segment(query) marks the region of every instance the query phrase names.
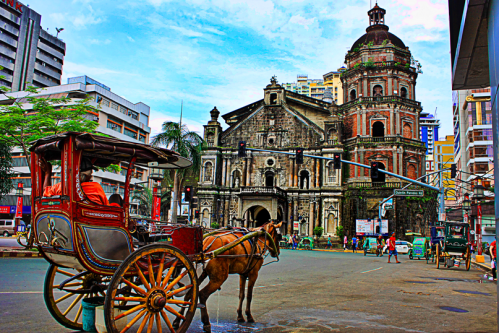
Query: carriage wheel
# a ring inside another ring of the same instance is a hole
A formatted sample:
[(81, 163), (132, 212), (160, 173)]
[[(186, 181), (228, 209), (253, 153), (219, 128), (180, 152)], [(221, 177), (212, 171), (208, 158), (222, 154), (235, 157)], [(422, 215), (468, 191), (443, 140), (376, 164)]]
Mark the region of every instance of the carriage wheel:
[[(147, 324), (146, 332), (150, 333), (154, 327), (158, 332), (162, 332), (162, 327), (166, 327), (165, 331), (180, 333), (186, 332), (194, 316), (197, 304), (198, 294), (198, 282), (196, 272), (192, 263), (178, 248), (163, 244), (152, 244), (143, 247), (128, 256), (115, 273), (111, 280), (105, 302), (105, 318), (107, 331), (112, 333), (132, 331), (142, 332)], [(173, 324), (175, 320), (180, 321), (178, 329), (174, 329)], [(190, 299), (182, 298), (187, 293)], [(186, 309), (185, 315), (181, 308)]]
[[(67, 328), (74, 330), (83, 330), (82, 319), (82, 307), (81, 302), (83, 298), (99, 296), (105, 296), (104, 292), (80, 294), (65, 291), (59, 289), (60, 284), (64, 281), (80, 273), (79, 271), (69, 268), (64, 268), (51, 264), (46, 274), (44, 284), (44, 299), (48, 310), (55, 320)], [(65, 284), (64, 288), (69, 290), (88, 289), (93, 285), (106, 283), (106, 278), (92, 273), (90, 273)]]
[(466, 270), (468, 271), (470, 270), (471, 262), (471, 251), (469, 246), (467, 246), (466, 253)]
[(436, 246), (436, 250), (434, 258), (436, 262), (436, 268), (439, 269), (440, 265), (440, 247), (438, 243)]

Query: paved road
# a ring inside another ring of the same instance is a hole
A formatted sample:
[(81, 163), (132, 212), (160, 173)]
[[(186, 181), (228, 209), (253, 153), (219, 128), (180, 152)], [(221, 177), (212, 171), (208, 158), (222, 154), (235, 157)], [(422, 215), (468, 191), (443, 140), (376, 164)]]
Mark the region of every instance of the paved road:
[[(468, 272), (462, 269), (438, 269), (419, 260), (410, 261), (406, 256), (401, 256), (402, 264), (386, 264), (386, 257), (378, 258), (361, 254), (282, 250), (281, 261), (264, 267), (257, 282), (252, 309), (257, 323), (238, 325), (235, 320), (236, 316), (238, 278), (233, 276), (225, 283), (219, 295), (214, 294), (208, 303), (213, 332), (440, 332), (497, 332), (496, 319), (496, 284), (481, 279), (484, 273), (473, 268)], [(68, 332), (51, 318), (44, 305), (42, 293), (42, 284), (47, 265), (43, 259), (6, 259), (0, 259), (0, 325), (0, 332)], [(197, 313), (188, 332), (202, 333), (200, 319)], [(454, 307), (468, 312), (451, 312), (440, 307)]]

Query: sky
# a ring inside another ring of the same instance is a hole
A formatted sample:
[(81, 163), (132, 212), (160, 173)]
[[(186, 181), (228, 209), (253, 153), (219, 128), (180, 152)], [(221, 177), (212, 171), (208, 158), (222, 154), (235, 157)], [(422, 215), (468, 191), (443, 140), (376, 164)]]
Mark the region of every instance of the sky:
[[(63, 70), (63, 84), (68, 77), (87, 75), (110, 87), (112, 91), (134, 103), (143, 102), (151, 107), (150, 125), (154, 134), (161, 130), (161, 124), (166, 120), (178, 121), (183, 100), (183, 120), (190, 129), (202, 135), (203, 127), (210, 118), (209, 111), (215, 106), (224, 114), (263, 98), (263, 89), (274, 74), (280, 83), (295, 82), (297, 74), (307, 74), (310, 79), (322, 78), (323, 74), (340, 68), (351, 45), (364, 33), (368, 23), (367, 12), (376, 1), (338, 1), (330, 0), (184, 0), (180, 1), (160, 0), (32, 0), (24, 2), (42, 15), (42, 27), (55, 35), (55, 28), (64, 28), (59, 37), (65, 41), (67, 50)], [(379, 0), (378, 4), (387, 10), (385, 21), (391, 32), (403, 40), (414, 56), (422, 65), (423, 73), (417, 78), (416, 99), (421, 102), (424, 111), (434, 114), (436, 108), (441, 122), (440, 137), (453, 134), (451, 109), (452, 99), (447, 0)]]

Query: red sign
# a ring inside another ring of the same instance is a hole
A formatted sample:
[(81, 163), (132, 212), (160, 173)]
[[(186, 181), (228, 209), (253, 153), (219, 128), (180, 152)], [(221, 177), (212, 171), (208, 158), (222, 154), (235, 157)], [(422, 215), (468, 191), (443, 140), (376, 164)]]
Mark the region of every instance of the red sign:
[(15, 217), (17, 220), (17, 218), (21, 219), (22, 217), (22, 211), (23, 197), (21, 196), (20, 195), (17, 199), (17, 204)]
[(157, 194), (157, 189), (155, 186), (153, 189), (153, 200), (152, 215), (152, 219), (158, 221), (160, 220), (160, 208), (161, 200), (159, 196)]
[(10, 206), (0, 206), (0, 214), (10, 214)]
[(23, 5), (15, 0), (3, 0), (1, 1), (8, 5), (12, 8), (16, 10), (21, 13), (23, 13)]

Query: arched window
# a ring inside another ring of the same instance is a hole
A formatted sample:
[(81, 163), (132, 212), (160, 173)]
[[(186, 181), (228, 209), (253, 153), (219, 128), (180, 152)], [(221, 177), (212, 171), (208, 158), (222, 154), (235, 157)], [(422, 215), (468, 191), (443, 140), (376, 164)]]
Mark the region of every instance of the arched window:
[(416, 168), (413, 164), (409, 164), (407, 168), (407, 177), (412, 179), (416, 179), (417, 177), (417, 172)]
[(412, 138), (412, 129), (410, 125), (409, 124), (405, 124), (403, 127), (403, 137), (406, 138)]
[[(386, 174), (381, 172), (378, 172), (378, 177), (377, 179), (373, 179), (373, 182), (382, 183), (384, 183), (385, 182)], [(386, 170), (385, 167), (384, 163), (380, 162), (378, 162), (378, 171), (379, 169), (384, 170)]]
[(356, 90), (354, 89), (353, 88), (350, 92), (350, 101), (352, 101), (356, 99), (357, 97)]
[(376, 121), (372, 126), (372, 136), (375, 137), (384, 137), (384, 126), (383, 122), (379, 121)]
[(375, 97), (379, 97), (383, 96), (383, 89), (381, 85), (375, 85), (373, 88), (373, 96)]
[(204, 168), (204, 181), (207, 182), (211, 182), (212, 178), (213, 166), (211, 162), (206, 162)]
[(273, 187), (274, 185), (274, 173), (272, 172), (267, 172), (265, 175), (265, 186), (268, 187)]
[(215, 134), (213, 133), (208, 133), (206, 139), (206, 140), (208, 147), (213, 147), (214, 145)]
[(399, 95), (403, 98), (408, 98), (408, 92), (406, 88), (404, 87), (402, 87), (401, 90), (401, 95)]
[(241, 178), (241, 174), (239, 170), (235, 170), (233, 173), (232, 178), (232, 188), (239, 188), (240, 186)]
[(270, 96), (270, 104), (273, 105), (277, 104), (277, 93), (271, 93)]
[(336, 181), (336, 169), (334, 169), (334, 164), (331, 160), (328, 165), (328, 183), (335, 183)]
[(208, 209), (204, 209), (202, 214), (202, 218), (201, 225), (205, 227), (210, 227), (209, 224), (210, 217), (209, 216), (209, 211)]
[(308, 171), (304, 170), (300, 172), (300, 189), (309, 189), (310, 182), (309, 175)]
[(331, 128), (328, 133), (328, 144), (333, 145), (338, 143), (338, 134), (336, 129), (335, 128)]

